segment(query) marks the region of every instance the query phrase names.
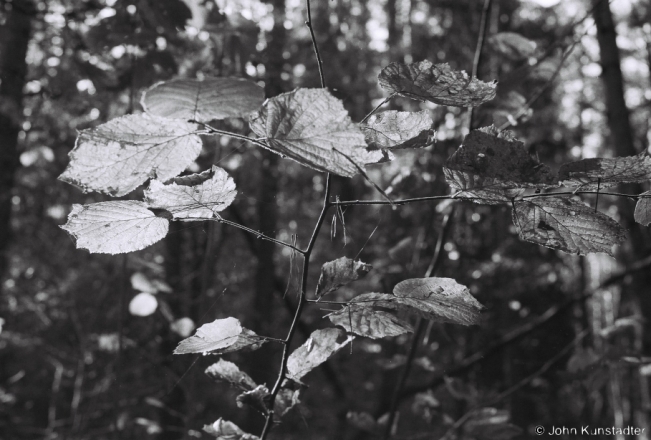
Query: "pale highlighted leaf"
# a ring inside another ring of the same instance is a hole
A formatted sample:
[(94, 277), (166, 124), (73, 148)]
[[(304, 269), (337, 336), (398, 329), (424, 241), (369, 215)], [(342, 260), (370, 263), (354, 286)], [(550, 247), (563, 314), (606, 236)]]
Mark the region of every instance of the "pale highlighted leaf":
[(488, 40), (489, 45), (496, 51), (512, 61), (520, 61), (528, 58), (534, 55), (536, 48), (536, 43), (517, 33), (509, 32), (503, 32), (492, 35)]
[(625, 239), (625, 231), (615, 220), (574, 199), (557, 197), (545, 197), (514, 202), (513, 220), (518, 230), (520, 239), (569, 253), (582, 255), (592, 252), (602, 252), (612, 256), (612, 247)]
[(173, 179), (172, 183), (166, 185), (157, 180), (151, 182), (149, 188), (145, 192), (145, 199), (150, 208), (163, 209), (171, 213), (174, 220), (201, 220), (215, 218), (219, 218), (218, 213), (230, 205), (233, 201), (237, 193), (233, 179), (221, 168), (213, 166), (211, 170), (190, 176)]
[(211, 425), (206, 425), (202, 428), (205, 432), (215, 437), (219, 440), (258, 440), (260, 437), (246, 433), (235, 424), (220, 418)]
[(651, 222), (651, 191), (648, 191), (641, 194), (637, 202), (634, 213), (634, 217), (635, 221), (647, 227)]
[(317, 170), (329, 172), (347, 177), (355, 176), (366, 164), (377, 162), (382, 157), (375, 152), (368, 151), (364, 136), (358, 126), (353, 124), (341, 101), (334, 97), (326, 89), (297, 89), (291, 92), (282, 94), (267, 100), (259, 111), (251, 116), (249, 121), (251, 128), (256, 135), (265, 138), (268, 148), (279, 155), (288, 157), (304, 165)]
[(167, 180), (179, 174), (197, 158), (202, 148), (201, 138), (196, 134), (197, 125), (181, 121), (173, 121), (144, 114), (120, 117), (94, 128), (80, 131), (75, 147), (70, 153), (71, 162), (59, 179), (68, 183), (79, 186), (83, 191), (98, 191), (114, 196), (122, 196), (134, 190), (148, 179)]
[(371, 116), (365, 123), (361, 123), (360, 127), (364, 133), (366, 141), (370, 148), (381, 149), (393, 149), (422, 148), (431, 145), (435, 140), (435, 132), (432, 128), (433, 122), (428, 111), (414, 112), (387, 111)]
[(298, 381), (313, 369), (324, 362), (335, 353), (342, 348), (349, 342), (353, 340), (355, 336), (349, 336), (342, 342), (338, 344), (337, 340), (346, 335), (342, 330), (334, 328), (328, 328), (314, 331), (306, 342), (295, 350), (289, 357), (287, 363), (287, 376), (293, 380)]
[(203, 80), (191, 79), (178, 79), (165, 82), (154, 85), (143, 94), (141, 103), (146, 112), (154, 115), (172, 119), (190, 120), (204, 123), (212, 120), (246, 116), (256, 110), (264, 100), (264, 90), (254, 82), (238, 78), (208, 78)]
[(141, 292), (132, 298), (129, 304), (129, 311), (132, 315), (137, 316), (145, 317), (150, 315), (154, 313), (158, 306), (158, 302), (155, 296), (150, 293), (145, 292)]
[(174, 354), (188, 354), (192, 353), (213, 354), (223, 354), (245, 348), (256, 349), (261, 346), (264, 340), (251, 331), (242, 327), (239, 321), (235, 318), (230, 317), (223, 319), (217, 319), (211, 323), (205, 324), (197, 329), (195, 335), (181, 341), (174, 351)]
[(87, 249), (92, 253), (116, 254), (137, 251), (157, 242), (167, 235), (169, 228), (169, 223), (167, 219), (156, 216), (144, 203), (136, 201), (112, 201), (83, 205), (74, 204), (66, 224), (60, 227), (75, 237), (77, 248)]
[(390, 313), (383, 311), (374, 310), (369, 307), (352, 304), (336, 312), (327, 315), (331, 322), (336, 325), (343, 327), (347, 332), (375, 339), (380, 338), (397, 336), (409, 332), (413, 332), (413, 328), (407, 323), (399, 319)]
[(467, 135), (462, 144), (447, 161), (444, 170), (446, 180), (454, 190), (463, 192), (459, 196), (478, 198), (477, 203), (500, 203), (509, 201), (521, 194), (525, 188), (548, 188), (557, 186), (555, 176), (549, 168), (530, 155), (522, 142), (517, 141), (509, 131), (499, 132), (492, 126), (473, 131)]
[(610, 187), (622, 183), (641, 182), (651, 180), (651, 157), (643, 153), (635, 156), (611, 158), (591, 158), (564, 164), (559, 168), (559, 177), (560, 183), (566, 186), (578, 186), (582, 189), (591, 190)]
[(327, 294), (335, 291), (339, 288), (347, 284), (363, 277), (372, 269), (371, 265), (345, 257), (325, 263), (321, 269), (321, 274), (316, 289), (316, 295), (318, 299)]
[(493, 99), (496, 93), (496, 82), (487, 83), (474, 78), (470, 78), (465, 71), (453, 71), (448, 64), (433, 64), (429, 61), (425, 60), (420, 62), (410, 64), (396, 63), (391, 63), (381, 71), (378, 77), (381, 87), (390, 93), (395, 93), (410, 98), (422, 101), (426, 100), (441, 105), (461, 107), (475, 107)]
[(219, 361), (211, 365), (205, 370), (205, 374), (217, 382), (225, 382), (237, 387), (245, 391), (252, 390), (258, 386), (249, 375), (241, 371), (234, 363), (220, 359)]

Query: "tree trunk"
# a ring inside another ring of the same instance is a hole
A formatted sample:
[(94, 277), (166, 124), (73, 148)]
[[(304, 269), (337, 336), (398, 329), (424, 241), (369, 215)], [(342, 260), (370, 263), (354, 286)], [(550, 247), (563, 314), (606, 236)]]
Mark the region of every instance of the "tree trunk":
[(27, 70), (26, 56), (31, 30), (31, 18), (34, 10), (32, 2), (28, 0), (10, 2), (3, 5), (5, 19), (0, 28), (0, 279), (5, 275), (7, 264), (6, 252), (11, 238), (11, 229), (12, 191), (14, 183), (14, 176), (18, 166), (18, 155), (17, 151), (18, 135), (20, 131), (23, 111), (22, 92), (25, 83)]

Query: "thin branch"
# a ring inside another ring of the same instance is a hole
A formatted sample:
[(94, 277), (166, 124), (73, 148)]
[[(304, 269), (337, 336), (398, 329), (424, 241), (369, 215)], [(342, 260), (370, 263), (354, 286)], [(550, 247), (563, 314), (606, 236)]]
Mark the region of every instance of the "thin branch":
[(307, 18), (305, 24), (309, 29), (314, 50), (317, 61), (319, 74), (322, 88), (326, 88), (326, 84), (324, 75), (323, 70), (323, 64), (318, 47), (315, 35), (313, 30), (312, 23), (311, 10), (310, 1), (306, 0)]
[(385, 104), (389, 102), (393, 97), (397, 95), (398, 92), (394, 92), (386, 98), (379, 104), (361, 120), (360, 123), (364, 123), (365, 122), (381, 107)]
[[(405, 365), (401, 372), (390, 404), (389, 415), (383, 438), (385, 440), (391, 437), (393, 425), (403, 389), (408, 377), (424, 330), (426, 326), (424, 318), (418, 318), (417, 326), (412, 338), (411, 344), (406, 361)], [(437, 240), (433, 257), (423, 277), (427, 278), (436, 273), (440, 266), (442, 253), (443, 244), (448, 233), (451, 223), (450, 221), (454, 213), (454, 206), (443, 218), (441, 231)]]
[(264, 440), (270, 430), (273, 423), (274, 413), (273, 409), (276, 397), (286, 377), (287, 362), (288, 362), (290, 346), (298, 326), (303, 308), (306, 302), (306, 295), (310, 257), (317, 239), (319, 233), (324, 222), (327, 212), (332, 205), (329, 200), (330, 194), (330, 187), (331, 177), (328, 172), (326, 183), (322, 209), (309, 242), (305, 251), (301, 251), (304, 259), (299, 300), (296, 309), (294, 317), (285, 342), (278, 377), (271, 392), (270, 399), (268, 404), (270, 409), (266, 416), (265, 424), (259, 440)]
[(228, 225), (233, 226), (237, 228), (250, 233), (256, 236), (257, 238), (272, 242), (279, 245), (284, 246), (293, 250), (299, 253), (304, 254), (305, 252), (299, 248), (289, 243), (287, 243), (265, 235), (263, 233), (259, 232), (238, 223), (227, 220), (223, 218), (219, 217), (212, 220)]
[(261, 147), (265, 148), (269, 148), (267, 144), (263, 142), (259, 139), (249, 137), (245, 135), (240, 134), (222, 130), (213, 127), (208, 124), (196, 121), (191, 121), (201, 125), (207, 130), (207, 134), (217, 134), (225, 136), (250, 142)]
[[(471, 80), (478, 77), (478, 72), (482, 57), (483, 49), (488, 27), (487, 24), (490, 13), (492, 2), (492, 0), (484, 0), (478, 38), (474, 56), (471, 76)], [(472, 130), (474, 115), (474, 107), (470, 107), (469, 111), (468, 126), (468, 131)]]

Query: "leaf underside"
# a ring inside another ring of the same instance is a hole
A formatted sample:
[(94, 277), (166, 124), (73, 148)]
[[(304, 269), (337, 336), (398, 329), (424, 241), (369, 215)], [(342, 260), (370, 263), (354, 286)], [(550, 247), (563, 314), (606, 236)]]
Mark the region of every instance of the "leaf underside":
[(485, 83), (475, 78), (470, 78), (465, 71), (453, 71), (448, 64), (433, 64), (426, 60), (420, 62), (410, 64), (396, 63), (391, 63), (381, 71), (378, 77), (381, 87), (390, 93), (396, 93), (403, 96), (422, 101), (430, 101), (440, 105), (463, 107), (475, 107), (495, 98), (496, 82)]
[(602, 213), (598, 212), (581, 202), (570, 198), (549, 197), (514, 202), (513, 219), (521, 239), (565, 252), (582, 255), (592, 252), (602, 252), (612, 256), (612, 246), (625, 239), (625, 231), (616, 221)]
[(171, 119), (188, 120), (207, 123), (212, 120), (246, 116), (256, 110), (264, 100), (264, 90), (255, 83), (244, 79), (236, 78), (211, 78), (202, 80), (190, 79), (178, 79), (154, 85), (143, 94), (141, 103), (146, 112), (158, 116)]
[(432, 128), (433, 122), (428, 111), (413, 112), (385, 111), (381, 113), (371, 116), (366, 123), (361, 123), (360, 126), (365, 136), (365, 140), (370, 148), (381, 149), (393, 149), (422, 148), (431, 145), (435, 140), (434, 136), (435, 132)]
[(314, 331), (306, 342), (295, 350), (289, 357), (287, 363), (287, 376), (293, 380), (298, 381), (313, 369), (324, 362), (331, 356), (343, 347), (355, 337), (349, 336), (341, 343), (337, 343), (337, 339), (346, 335), (342, 330), (334, 328), (327, 328)]
[(335, 291), (339, 288), (347, 284), (363, 277), (372, 269), (371, 265), (345, 257), (325, 263), (321, 269), (321, 274), (317, 284), (316, 293), (317, 298), (320, 298), (327, 294)]
[(564, 186), (578, 186), (582, 189), (589, 190), (594, 190), (598, 188), (607, 188), (622, 183), (641, 182), (651, 180), (651, 157), (643, 153), (635, 156), (611, 158), (591, 158), (564, 164), (559, 168), (559, 179)]
[(337, 99), (324, 89), (297, 89), (291, 92), (282, 94), (267, 100), (259, 111), (251, 116), (249, 121), (251, 128), (256, 135), (266, 138), (267, 145), (270, 150), (282, 156), (286, 156), (307, 167), (348, 177), (356, 175), (366, 164), (378, 162), (383, 155), (368, 150), (363, 134), (357, 125), (353, 124), (341, 101)]
[(98, 191), (114, 196), (121, 196), (129, 193), (150, 178), (155, 178), (165, 181), (178, 175), (198, 157), (202, 147), (201, 139), (196, 133), (197, 125), (181, 121), (173, 121), (145, 114), (138, 114), (120, 117), (94, 128), (81, 131), (77, 139), (76, 146), (70, 153), (70, 163), (59, 179), (65, 182), (78, 186), (84, 191)]

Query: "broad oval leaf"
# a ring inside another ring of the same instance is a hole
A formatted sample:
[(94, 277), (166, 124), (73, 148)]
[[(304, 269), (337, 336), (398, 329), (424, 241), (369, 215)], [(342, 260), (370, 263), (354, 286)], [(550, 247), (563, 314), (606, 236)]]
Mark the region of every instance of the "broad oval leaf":
[(352, 177), (367, 164), (377, 162), (381, 157), (376, 152), (368, 151), (363, 133), (351, 120), (341, 101), (334, 97), (326, 89), (297, 89), (291, 92), (282, 94), (267, 100), (259, 111), (250, 117), (250, 125), (255, 134), (265, 138), (268, 148), (275, 153), (288, 157), (304, 165), (317, 170), (329, 172), (347, 177)]
[(379, 149), (391, 149), (422, 148), (431, 145), (435, 140), (435, 132), (432, 128), (433, 122), (428, 111), (414, 112), (385, 111), (370, 117), (367, 122), (359, 124), (364, 133), (367, 144), (372, 148)]
[(191, 79), (178, 79), (156, 84), (143, 93), (141, 103), (146, 112), (154, 115), (172, 119), (180, 119), (188, 121), (207, 122), (212, 120), (246, 116), (256, 110), (264, 100), (264, 92), (262, 88), (252, 81), (238, 78), (208, 78), (203, 80)]
[(217, 382), (225, 382), (244, 390), (251, 390), (257, 387), (257, 385), (249, 375), (241, 371), (234, 363), (220, 359), (219, 361), (211, 365), (205, 370), (205, 374)]
[(447, 161), (444, 170), (446, 180), (454, 190), (463, 191), (462, 196), (478, 198), (477, 203), (492, 203), (509, 201), (515, 196), (519, 195), (522, 191), (510, 191), (528, 188), (548, 188), (557, 186), (555, 176), (549, 168), (532, 157), (525, 148), (523, 143), (516, 140), (511, 132), (506, 131), (499, 133), (493, 126), (473, 131), (467, 135), (462, 144)]
[(260, 437), (246, 433), (235, 424), (220, 418), (211, 425), (206, 425), (202, 428), (205, 432), (215, 437), (219, 440), (258, 440)]
[(327, 315), (331, 322), (336, 325), (343, 327), (347, 332), (375, 339), (380, 338), (397, 336), (409, 332), (413, 332), (413, 328), (407, 323), (388, 312), (375, 310), (369, 307), (356, 305), (351, 305), (331, 314)]
[(582, 255), (592, 252), (602, 252), (612, 256), (612, 246), (625, 239), (625, 231), (615, 220), (574, 199), (555, 197), (543, 197), (514, 202), (513, 219), (521, 239), (565, 252)]
[(75, 236), (77, 248), (87, 249), (92, 253), (116, 254), (137, 251), (157, 242), (167, 235), (169, 228), (169, 223), (167, 219), (156, 216), (143, 202), (135, 201), (112, 201), (83, 205), (74, 204), (66, 224), (60, 227)]
[(493, 99), (496, 93), (496, 82), (487, 83), (474, 78), (470, 78), (465, 71), (453, 71), (448, 64), (433, 64), (429, 61), (425, 60), (417, 63), (407, 64), (394, 62), (390, 64), (381, 71), (378, 77), (381, 87), (390, 93), (396, 93), (403, 96), (422, 101), (430, 101), (440, 105), (463, 107), (475, 107)]
[(517, 33), (509, 32), (496, 33), (488, 39), (488, 43), (493, 49), (509, 59), (515, 61), (520, 61), (533, 56), (536, 49), (536, 43), (528, 39)]
[(327, 360), (331, 356), (346, 345), (346, 344), (354, 339), (354, 336), (349, 336), (341, 343), (336, 342), (339, 338), (346, 335), (342, 330), (335, 328), (327, 328), (314, 331), (306, 342), (295, 350), (289, 357), (287, 363), (287, 376), (293, 380), (298, 381), (310, 371)]
[(408, 279), (397, 284), (394, 288), (393, 292), (397, 299), (398, 304), (412, 308), (414, 312), (425, 318), (436, 321), (467, 325), (478, 324), (483, 307), (471, 294), (467, 287), (458, 283), (454, 279), (446, 278), (431, 277), (427, 278)]
[(316, 295), (318, 299), (327, 294), (335, 291), (339, 288), (347, 284), (363, 277), (372, 269), (371, 265), (345, 257), (325, 263), (321, 269), (321, 274), (316, 289)]
[(197, 329), (195, 335), (181, 341), (174, 351), (174, 354), (188, 354), (192, 353), (213, 354), (222, 354), (246, 348), (251, 349), (257, 349), (264, 343), (264, 339), (256, 335), (253, 331), (243, 328), (240, 323), (236, 318), (229, 317), (224, 319), (217, 319), (211, 323), (205, 324)]
[(175, 179), (167, 185), (157, 180), (151, 182), (148, 190), (145, 191), (145, 199), (150, 208), (163, 209), (171, 213), (174, 219), (185, 220), (201, 220), (215, 218), (219, 218), (218, 213), (230, 205), (233, 201), (237, 193), (233, 179), (229, 177), (226, 171), (214, 165), (212, 169), (202, 173)]
[(148, 179), (153, 178), (167, 180), (179, 174), (197, 158), (202, 148), (201, 140), (196, 133), (197, 125), (181, 121), (173, 121), (144, 114), (120, 117), (94, 128), (80, 131), (75, 147), (70, 153), (71, 162), (59, 179), (65, 182), (78, 186), (85, 191), (98, 191), (114, 196), (122, 196), (132, 191)]
[(634, 213), (634, 217), (635, 221), (647, 227), (651, 222), (651, 191), (648, 191), (641, 194), (637, 202)]
[(641, 182), (651, 180), (651, 157), (643, 153), (635, 156), (611, 158), (591, 158), (564, 164), (559, 168), (559, 179), (564, 186), (580, 186), (581, 189), (592, 190), (599, 188), (607, 188), (622, 183)]

